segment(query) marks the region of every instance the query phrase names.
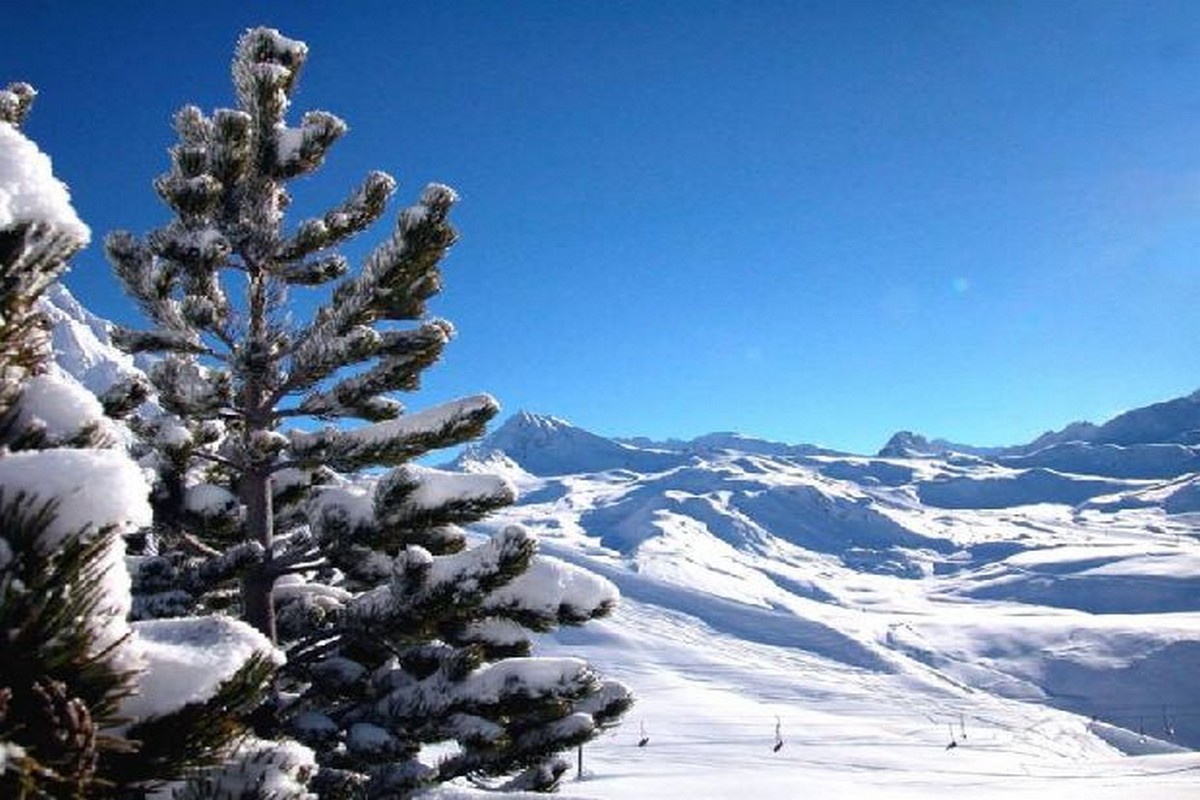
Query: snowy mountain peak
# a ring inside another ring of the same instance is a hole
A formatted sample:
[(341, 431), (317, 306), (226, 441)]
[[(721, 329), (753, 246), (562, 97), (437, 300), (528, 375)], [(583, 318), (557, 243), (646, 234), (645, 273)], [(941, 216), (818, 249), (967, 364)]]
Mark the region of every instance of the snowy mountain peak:
[(535, 430), (550, 433), (576, 427), (566, 420), (555, 416), (539, 414), (522, 409), (516, 412), (505, 425), (524, 430)]
[(924, 458), (933, 457), (943, 454), (945, 450), (932, 443), (924, 436), (908, 431), (899, 431), (891, 437), (885, 445), (878, 453), (878, 457), (891, 458)]
[(496, 430), (477, 444), (466, 448), (456, 463), (462, 469), (472, 469), (471, 464), (493, 459), (497, 451), (533, 475), (555, 475), (623, 469), (651, 472), (669, 468), (681, 463), (679, 454), (634, 448), (588, 431), (559, 418), (520, 410)]
[(49, 288), (41, 300), (41, 309), (51, 323), (51, 337), (55, 363), (93, 393), (101, 394), (119, 380), (141, 373), (133, 357), (120, 351), (111, 343), (108, 322), (89, 311), (60, 283)]

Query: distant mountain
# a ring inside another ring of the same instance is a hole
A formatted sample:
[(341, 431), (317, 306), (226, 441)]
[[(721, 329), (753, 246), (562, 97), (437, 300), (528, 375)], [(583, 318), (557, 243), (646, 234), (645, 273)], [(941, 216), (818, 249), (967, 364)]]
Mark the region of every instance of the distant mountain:
[[(686, 489), (678, 483), (685, 478), (712, 491), (727, 478), (717, 474), (708, 475), (705, 464), (734, 463), (742, 470), (773, 475), (782, 469), (810, 474), (821, 488), (835, 481), (870, 490), (889, 489), (889, 503), (901, 498), (935, 509), (999, 509), (1041, 504), (1076, 506), (1095, 497), (1139, 491), (1157, 481), (1200, 470), (1200, 453), (1186, 446), (1169, 444), (1119, 445), (1072, 443), (1051, 446), (1027, 455), (985, 456), (967, 454), (910, 432), (897, 433), (877, 457), (851, 456), (811, 446), (769, 442), (729, 433), (710, 434), (690, 440), (608, 439), (555, 417), (520, 411), (484, 440), (463, 450), (453, 468), (546, 478), (620, 471), (655, 480), (656, 492), (672, 493)], [(826, 527), (834, 523), (813, 521), (813, 515), (844, 515), (833, 500), (824, 500), (790, 511), (795, 525)], [(870, 506), (883, 500), (862, 497), (854, 503)], [(660, 507), (652, 502), (640, 505), (643, 511)], [(669, 472), (671, 481), (659, 477)]]
[(500, 427), (479, 442), (464, 449), (457, 463), (485, 460), (493, 453), (501, 452), (531, 475), (552, 475), (573, 472), (598, 472), (616, 469), (629, 469), (639, 471), (656, 471), (679, 465), (685, 458), (678, 452), (632, 447), (592, 433), (555, 417), (520, 411), (512, 416)]
[(61, 284), (53, 284), (42, 297), (40, 307), (51, 323), (51, 339), (55, 363), (93, 393), (101, 394), (119, 380), (142, 372), (134, 358), (113, 346), (109, 333), (110, 323), (89, 311)]
[(688, 440), (671, 439), (665, 440), (653, 440), (645, 437), (623, 438), (616, 440), (626, 445), (643, 449), (654, 449), (701, 455), (725, 451), (784, 457), (803, 457), (817, 455), (843, 455), (839, 452), (811, 444), (788, 444), (750, 437), (734, 432), (716, 432), (707, 434)]
[(943, 458), (955, 453), (975, 455), (1005, 466), (1021, 469), (1043, 468), (1056, 471), (1113, 478), (1150, 479), (1170, 478), (1200, 470), (1200, 391), (1190, 395), (1125, 412), (1102, 424), (1074, 422), (1057, 431), (1046, 432), (1027, 444), (986, 448), (935, 440), (907, 431), (896, 433), (879, 452), (878, 456), (892, 458)]
[(878, 453), (879, 457), (890, 458), (924, 458), (941, 456), (954, 451), (953, 447), (943, 443), (930, 441), (923, 436), (909, 431), (900, 431), (893, 435), (885, 445)]
[(1125, 412), (1100, 426), (1093, 431), (1084, 433), (1082, 439), (1091, 443), (1120, 445), (1124, 446), (1138, 444), (1167, 444), (1200, 445), (1200, 390), (1190, 395)]

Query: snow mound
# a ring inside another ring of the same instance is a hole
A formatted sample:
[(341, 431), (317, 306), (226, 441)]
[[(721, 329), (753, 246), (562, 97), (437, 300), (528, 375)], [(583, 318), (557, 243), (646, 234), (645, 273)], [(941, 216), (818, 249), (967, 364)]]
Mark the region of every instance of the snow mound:
[(1112, 512), (1134, 509), (1149, 508), (1161, 508), (1166, 514), (1182, 514), (1200, 512), (1200, 476), (1193, 474), (1147, 488), (1096, 497), (1086, 503), (1084, 508)]
[(138, 679), (138, 691), (123, 702), (121, 709), (123, 715), (138, 719), (170, 713), (189, 703), (204, 701), (213, 696), (220, 684), (230, 678), (256, 653), (268, 656), (277, 664), (283, 664), (283, 658), (266, 637), (247, 624), (227, 617), (213, 616), (194, 618), (148, 620), (133, 623), (134, 645), (140, 652), (145, 667)]
[(50, 158), (11, 124), (0, 121), (0, 230), (23, 224), (38, 223), (48, 224), (59, 231), (85, 243), (90, 240), (90, 230), (79, 218), (71, 204), (68, 187), (54, 176)]

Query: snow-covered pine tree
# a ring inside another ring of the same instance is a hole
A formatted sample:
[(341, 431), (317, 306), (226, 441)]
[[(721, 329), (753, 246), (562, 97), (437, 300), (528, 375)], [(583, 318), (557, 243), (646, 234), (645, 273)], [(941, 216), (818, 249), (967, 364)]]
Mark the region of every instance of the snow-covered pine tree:
[[(115, 652), (104, 652), (121, 638), (123, 622), (103, 608), (105, 575), (112, 569), (112, 534), (87, 539), (62, 526), (62, 512), (79, 514), (77, 508), (61, 509), (61, 500), (54, 491), (33, 496), (14, 481), (15, 471), (41, 468), (56, 457), (55, 451), (14, 454), (11, 448), (44, 440), (46, 425), (32, 431), (22, 422), (22, 391), (44, 367), (49, 355), (49, 338), (36, 307), (37, 297), (60, 275), (70, 257), (86, 244), (91, 234), (71, 209), (65, 188), (53, 179), (48, 160), (18, 129), (33, 102), (34, 90), (26, 84), (13, 84), (0, 92), (0, 189), (7, 200), (0, 208), (0, 438), (4, 448), (0, 455), (0, 793), (7, 797), (87, 795), (96, 784), (99, 757), (117, 744), (98, 735), (105, 723), (111, 723), (121, 699), (131, 688), (131, 677)], [(116, 511), (114, 522), (136, 521), (147, 512), (144, 498)], [(96, 467), (119, 460), (115, 454), (97, 454)]]
[[(317, 750), (322, 769), (316, 783), (332, 796), (403, 797), (423, 785), (464, 777), (487, 786), (534, 790), (553, 789), (568, 765), (557, 753), (589, 740), (619, 719), (633, 701), (622, 684), (604, 681), (581, 659), (531, 657), (530, 632), (583, 623), (610, 611), (618, 598), (611, 583), (584, 570), (536, 555), (536, 541), (519, 526), (508, 526), (471, 548), (461, 527), (514, 500), (514, 490), (504, 479), (487, 475), (462, 475), (406, 464), (379, 480), (321, 487), (309, 503), (310, 534), (334, 569), (321, 580), (281, 585), (280, 631), (292, 644), (284, 674), (294, 677), (302, 692), (289, 709), (290, 731)], [(434, 744), (443, 755), (438, 761), (421, 747)]]
[[(260, 703), (274, 668), (266, 654), (271, 648), (257, 632), (236, 621), (192, 620), (133, 631), (126, 620), (132, 601), (121, 533), (149, 523), (148, 487), (138, 466), (124, 453), (119, 430), (95, 397), (53, 368), (46, 322), (37, 300), (66, 268), (68, 259), (88, 242), (90, 232), (74, 213), (65, 187), (53, 175), (49, 159), (19, 130), (35, 94), (27, 84), (13, 84), (0, 92), (0, 287), (0, 697), (0, 797), (16, 798), (140, 797), (169, 780), (198, 791), (225, 775), (247, 798), (268, 799), (253, 782), (237, 779), (248, 771), (271, 780), (274, 800), (297, 800), (306, 795), (299, 781), (312, 769), (311, 753), (298, 745), (242, 744), (245, 716)], [(187, 658), (207, 654), (207, 685), (182, 690), (171, 682), (172, 659)], [(229, 754), (233, 762), (197, 773), (194, 768), (217, 765)], [(223, 648), (222, 658), (211, 658), (213, 647)]]
[[(238, 107), (207, 114), (190, 105), (178, 113), (171, 169), (154, 184), (176, 219), (142, 239), (120, 232), (107, 238), (108, 257), (155, 328), (116, 337), (127, 351), (161, 354), (151, 376), (168, 417), (143, 427), (159, 454), (159, 533), (192, 551), (184, 569), (167, 557), (153, 562), (161, 579), (153, 605), (206, 597), (217, 580), (240, 572), (240, 609), (247, 620), (288, 647), (282, 724), (317, 748), (323, 797), (399, 797), (427, 784), (463, 776), (486, 780), (519, 773), (510, 785), (548, 790), (566, 767), (555, 755), (612, 725), (632, 700), (623, 685), (602, 681), (582, 660), (529, 658), (529, 632), (603, 616), (616, 604), (615, 587), (598, 577), (536, 556), (534, 538), (513, 526), (472, 549), (462, 528), (515, 499), (512, 485), (495, 477), (452, 475), (409, 463), (428, 452), (476, 438), (499, 409), (488, 395), (472, 397), (409, 414), (391, 394), (416, 388), (422, 371), (436, 361), (453, 332), (449, 323), (426, 317), (426, 301), (441, 289), (439, 262), (456, 237), (447, 219), (456, 194), (444, 185), (429, 185), (352, 276), (337, 247), (381, 218), (395, 181), (375, 172), (337, 208), (287, 227), (288, 181), (314, 171), (347, 126), (328, 112), (309, 112), (292, 128), (285, 117), (308, 48), (269, 29), (258, 27), (240, 37), (232, 65)], [(291, 324), (285, 302), (289, 289), (325, 285), (333, 289), (309, 323)], [(394, 468), (384, 477), (353, 481), (339, 476), (379, 467)], [(431, 764), (422, 747), (450, 743), (446, 758)], [(314, 433), (298, 429), (315, 418), (331, 424)], [(182, 579), (187, 592), (170, 591)]]

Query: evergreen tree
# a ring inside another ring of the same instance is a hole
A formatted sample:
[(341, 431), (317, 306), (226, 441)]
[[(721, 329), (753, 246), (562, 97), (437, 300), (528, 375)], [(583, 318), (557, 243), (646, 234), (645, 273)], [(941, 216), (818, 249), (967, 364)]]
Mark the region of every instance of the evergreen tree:
[[(149, 523), (148, 484), (120, 445), (120, 430), (95, 397), (56, 372), (50, 358), (48, 326), (37, 302), (91, 235), (70, 206), (66, 188), (53, 177), (49, 161), (19, 130), (35, 94), (26, 83), (0, 90), (0, 271), (0, 796), (7, 798), (138, 798), (166, 782), (195, 777), (188, 786), (199, 787), (245, 762), (244, 752), (231, 767), (196, 773), (195, 768), (219, 765), (245, 733), (242, 719), (261, 702), (274, 667), (264, 654), (225, 665), (230, 678), (186, 703), (152, 690), (142, 679), (156, 673), (156, 647), (167, 633), (177, 650), (209, 643), (193, 619), (157, 632), (132, 630), (127, 621), (131, 600), (121, 532)], [(296, 790), (271, 796), (299, 798), (303, 753), (275, 753), (268, 744), (259, 758), (278, 785)], [(253, 644), (262, 638), (246, 626), (232, 622), (219, 628), (224, 637)], [(137, 392), (130, 383), (109, 395), (116, 406), (128, 406)], [(267, 800), (251, 783), (242, 782), (246, 797)]]
[[(447, 219), (456, 194), (444, 185), (429, 185), (353, 275), (336, 248), (380, 219), (395, 185), (391, 176), (374, 172), (338, 207), (289, 228), (285, 224), (289, 181), (315, 171), (347, 126), (328, 112), (308, 112), (291, 128), (285, 115), (308, 51), (304, 45), (263, 27), (243, 34), (231, 65), (238, 106), (207, 115), (191, 105), (178, 112), (170, 169), (154, 186), (176, 217), (144, 238), (116, 232), (105, 243), (116, 272), (153, 325), (151, 331), (121, 331), (117, 339), (126, 350), (161, 355), (150, 374), (166, 417), (141, 425), (159, 471), (155, 526), (164, 550), (141, 579), (147, 615), (231, 602), (261, 631), (288, 646), (277, 720), (318, 750), (322, 797), (401, 797), (426, 784), (463, 776), (538, 789), (553, 788), (566, 765), (553, 754), (590, 738), (619, 717), (632, 700), (622, 685), (602, 681), (582, 660), (531, 658), (528, 632), (583, 622), (611, 611), (617, 594), (608, 581), (538, 556), (533, 537), (513, 526), (470, 548), (463, 528), (516, 498), (511, 484), (491, 476), (455, 475), (413, 465), (416, 457), (478, 437), (499, 406), (485, 394), (411, 414), (391, 394), (417, 388), (421, 372), (437, 360), (454, 331), (449, 323), (426, 316), (426, 303), (441, 287), (439, 263), (456, 236)], [(312, 320), (297, 327), (288, 318), (286, 298), (292, 288), (331, 287)], [(436, 765), (422, 761), (422, 744), (456, 742)], [(240, 577), (238, 598), (220, 593), (223, 580)], [(379, 466), (392, 469), (384, 477), (344, 479)], [(318, 431), (300, 430), (314, 419), (328, 423)]]
[(0, 793), (7, 797), (82, 797), (94, 792), (100, 755), (120, 745), (98, 733), (106, 723), (112, 723), (121, 698), (131, 689), (132, 679), (111, 649), (120, 639), (120, 620), (105, 619), (103, 577), (111, 563), (112, 531), (87, 538), (59, 527), (56, 496), (33, 496), (12, 484), (14, 457), (22, 470), (38, 466), (38, 454), (11, 455), (13, 448), (34, 445), (43, 431), (21, 424), (21, 390), (44, 369), (49, 353), (49, 338), (36, 307), (37, 298), (61, 273), (70, 257), (88, 242), (89, 232), (70, 208), (64, 188), (53, 179), (44, 156), (18, 131), (35, 95), (28, 84), (12, 84), (0, 93), (0, 187), (15, 200), (0, 213), (0, 439), (0, 609)]

